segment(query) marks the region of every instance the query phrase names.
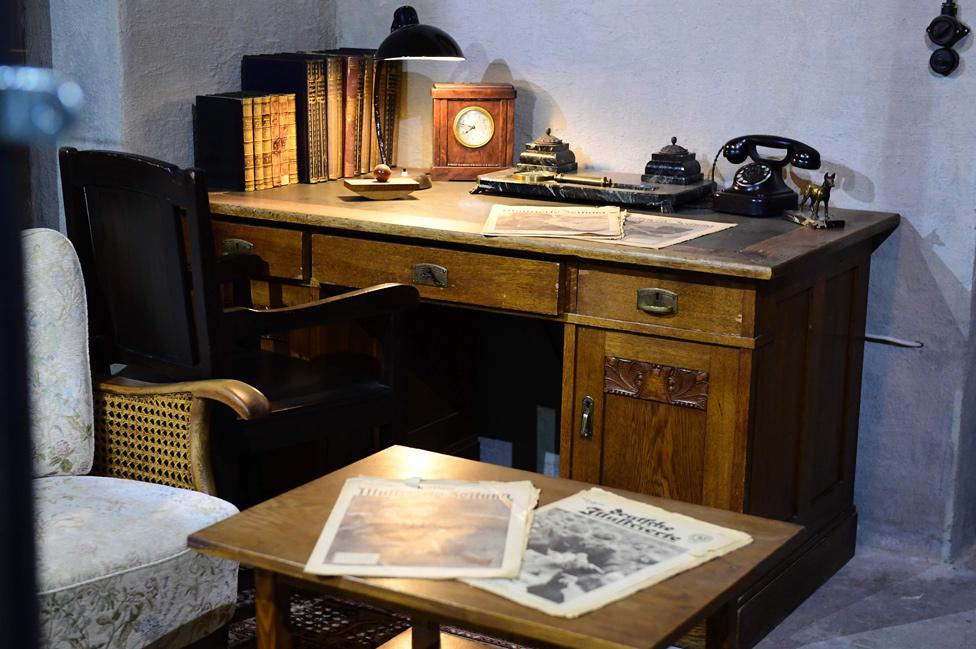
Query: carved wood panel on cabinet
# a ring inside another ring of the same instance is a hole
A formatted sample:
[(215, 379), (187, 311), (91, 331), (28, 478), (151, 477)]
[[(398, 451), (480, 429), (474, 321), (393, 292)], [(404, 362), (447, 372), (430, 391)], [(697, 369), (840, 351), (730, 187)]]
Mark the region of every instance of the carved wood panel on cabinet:
[[(748, 378), (741, 387), (742, 363), (747, 363), (750, 356), (736, 349), (581, 327), (566, 337), (566, 357), (575, 356), (574, 372), (565, 387), (564, 400), (574, 404), (574, 411), (563, 418), (562, 451), (566, 456), (563, 473), (573, 478), (654, 495), (741, 511), (743, 507), (744, 444), (737, 443), (746, 433), (748, 400)], [(587, 431), (583, 429), (583, 399), (592, 398)]]

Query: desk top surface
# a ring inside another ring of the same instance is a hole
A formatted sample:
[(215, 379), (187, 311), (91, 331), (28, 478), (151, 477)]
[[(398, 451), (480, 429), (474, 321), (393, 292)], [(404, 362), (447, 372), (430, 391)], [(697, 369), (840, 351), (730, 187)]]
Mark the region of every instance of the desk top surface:
[(430, 479), (495, 480), (530, 480), (541, 489), (540, 506), (583, 490), (592, 485), (404, 447), (392, 447), (191, 535), (188, 545), (205, 553), (235, 560), (288, 577), (322, 585), (327, 590), (490, 633), (492, 629), (528, 642), (598, 648), (665, 647), (746, 587), (767, 567), (779, 560), (797, 544), (801, 528), (792, 524), (612, 489), (622, 495), (706, 521), (748, 532), (755, 541), (747, 546), (578, 618), (564, 619), (550, 616), (454, 580), (391, 579), (348, 577), (320, 577), (302, 571), (346, 478), (362, 475), (401, 478), (420, 476)]
[(818, 230), (802, 227), (781, 218), (749, 218), (698, 209), (676, 213), (683, 218), (736, 223), (734, 228), (658, 250), (645, 249), (610, 243), (548, 238), (485, 237), (480, 231), (492, 205), (557, 205), (561, 203), (495, 195), (470, 195), (473, 184), (465, 182), (434, 182), (432, 187), (400, 200), (375, 201), (362, 198), (336, 182), (299, 184), (254, 192), (211, 192), (211, 212), (251, 221), (409, 239), (414, 243), (466, 245), (502, 252), (576, 258), (583, 261), (600, 261), (755, 279), (774, 279), (813, 257), (836, 252), (869, 240), (877, 245), (899, 224), (898, 214), (832, 208), (831, 217), (847, 221), (844, 229)]

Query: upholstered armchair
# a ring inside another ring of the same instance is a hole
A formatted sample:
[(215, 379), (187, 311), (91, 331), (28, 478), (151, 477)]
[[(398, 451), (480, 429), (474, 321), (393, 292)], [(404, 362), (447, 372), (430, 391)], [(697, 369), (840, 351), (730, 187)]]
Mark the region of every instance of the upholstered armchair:
[(35, 510), (39, 597), (42, 646), (62, 648), (221, 646), (236, 601), (237, 565), (187, 550), (187, 535), (235, 513), (235, 506), (212, 496), (207, 430), (208, 412), (213, 401), (222, 402), (243, 417), (260, 416), (268, 401), (254, 389), (237, 381), (203, 381), (155, 386), (130, 382), (95, 381), (94, 394), (88, 359), (88, 329), (84, 285), (77, 257), (67, 238), (52, 230), (36, 229), (23, 232)]

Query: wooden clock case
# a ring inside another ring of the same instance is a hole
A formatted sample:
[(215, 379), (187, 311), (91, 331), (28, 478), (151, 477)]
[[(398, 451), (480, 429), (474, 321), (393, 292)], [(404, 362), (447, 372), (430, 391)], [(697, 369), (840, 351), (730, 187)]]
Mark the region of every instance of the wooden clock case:
[[(494, 83), (436, 83), (432, 85), (433, 111), (433, 163), (431, 174), (433, 180), (474, 180), (478, 175), (498, 171), (512, 166), (514, 147), (514, 114), (516, 91), (512, 84)], [(490, 114), (494, 125), (494, 135), (488, 143), (478, 148), (469, 148), (458, 142), (453, 133), (453, 122), (459, 111), (470, 106), (478, 106)]]

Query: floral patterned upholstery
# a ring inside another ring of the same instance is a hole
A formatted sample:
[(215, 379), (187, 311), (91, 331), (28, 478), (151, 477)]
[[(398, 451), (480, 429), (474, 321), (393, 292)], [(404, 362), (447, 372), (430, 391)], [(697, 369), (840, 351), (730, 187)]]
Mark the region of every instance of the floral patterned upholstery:
[(52, 647), (140, 647), (210, 611), (223, 609), (206, 633), (214, 631), (230, 618), (236, 596), (236, 564), (198, 554), (185, 546), (187, 535), (236, 513), (236, 507), (222, 500), (193, 491), (115, 478), (88, 476), (54, 476), (35, 481), (36, 525), (39, 561), (38, 576), (42, 631)]
[(33, 446), (33, 476), (38, 477), (49, 475), (86, 475), (92, 467), (94, 446), (93, 437), (92, 391), (87, 339), (87, 309), (80, 265), (70, 242), (58, 232), (47, 229), (31, 229), (22, 233), (25, 266), (28, 343), (30, 408)]
[(237, 564), (196, 553), (186, 548), (187, 535), (236, 513), (236, 508), (225, 501), (194, 491), (122, 479), (82, 475), (90, 470), (93, 454), (92, 390), (87, 347), (87, 316), (83, 281), (75, 252), (66, 238), (53, 230), (27, 230), (22, 234), (25, 274), (31, 425), (34, 448), (35, 537), (38, 550), (38, 579), (42, 646), (61, 649), (181, 647), (211, 633), (230, 621), (236, 600)]

